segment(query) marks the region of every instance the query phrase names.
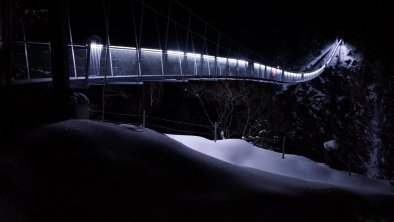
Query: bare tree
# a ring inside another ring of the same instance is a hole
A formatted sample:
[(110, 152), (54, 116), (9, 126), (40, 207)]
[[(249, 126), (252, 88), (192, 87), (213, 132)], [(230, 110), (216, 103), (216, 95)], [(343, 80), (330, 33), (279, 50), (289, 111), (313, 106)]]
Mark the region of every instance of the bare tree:
[(208, 91), (208, 95), (215, 105), (216, 115), (217, 115), (220, 126), (224, 132), (226, 137), (230, 137), (230, 128), (233, 122), (235, 111), (236, 113), (237, 106), (239, 106), (241, 101), (240, 98), (242, 96), (242, 92), (234, 89), (235, 82), (225, 81), (218, 81), (214, 86), (214, 88)]
[(219, 124), (219, 126), (224, 132), (225, 137), (236, 136), (241, 136), (246, 137), (251, 133), (251, 129), (254, 125), (254, 123), (263, 113), (262, 111), (269, 96), (265, 94), (261, 84), (257, 84), (249, 82), (237, 81), (219, 81), (212, 84), (203, 83), (189, 84), (186, 91), (190, 93), (193, 97), (197, 98), (210, 124), (214, 125), (215, 119)]
[(189, 93), (190, 96), (197, 98), (209, 123), (212, 125), (214, 125), (214, 123), (211, 118), (206, 107), (204, 100), (206, 97), (206, 92), (208, 91), (207, 87), (208, 87), (206, 84), (202, 83), (194, 83), (196, 84), (190, 83), (185, 89), (185, 91)]

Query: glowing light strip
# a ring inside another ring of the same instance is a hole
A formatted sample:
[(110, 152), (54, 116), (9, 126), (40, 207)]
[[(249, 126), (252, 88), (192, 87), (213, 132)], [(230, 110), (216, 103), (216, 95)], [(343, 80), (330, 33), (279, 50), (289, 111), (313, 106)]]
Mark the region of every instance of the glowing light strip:
[(246, 61), (242, 60), (238, 60), (238, 64), (241, 65), (246, 65), (249, 63)]
[(207, 55), (203, 55), (203, 58), (206, 59), (215, 59), (215, 57), (213, 56)]
[(237, 63), (237, 59), (235, 59), (229, 58), (228, 61), (230, 63)]
[(123, 49), (132, 50), (136, 50), (136, 48), (134, 47), (120, 46), (110, 46), (110, 49)]
[(175, 51), (169, 50), (168, 49), (167, 54), (176, 55), (185, 55), (185, 53), (181, 51)]
[(227, 62), (227, 58), (221, 57), (216, 57), (219, 62)]
[(162, 53), (164, 52), (162, 50), (154, 49), (145, 48), (141, 48), (141, 51), (151, 52)]
[(202, 54), (190, 53), (186, 53), (186, 56), (191, 57), (195, 57), (193, 58), (199, 57), (200, 59), (201, 55)]
[[(301, 82), (305, 81), (310, 80), (321, 74), (331, 61), (335, 55), (339, 47), (343, 40), (339, 40), (336, 45), (327, 62), (323, 66), (318, 69), (311, 72), (303, 73), (297, 73), (285, 71), (278, 68), (272, 67), (257, 63), (253, 63), (253, 67), (260, 70), (268, 75), (273, 77), (278, 76), (284, 74), (287, 82)], [(195, 53), (187, 53), (180, 51), (175, 51), (169, 50), (165, 53), (173, 55), (185, 55), (189, 57), (208, 59), (216, 59), (218, 62), (225, 63), (229, 62), (232, 65), (237, 64), (240, 66), (248, 65), (250, 62), (243, 60), (239, 60), (232, 58), (217, 57), (208, 55), (203, 55)], [(112, 46), (109, 48), (118, 49), (136, 50), (136, 48), (132, 47), (116, 46)], [(141, 48), (141, 51), (163, 53), (162, 50), (155, 49)], [(91, 48), (98, 50), (103, 48), (104, 46), (100, 44), (91, 43)]]
[(101, 44), (97, 44), (94, 42), (93, 41), (90, 45), (91, 48), (95, 49), (99, 49), (103, 48), (103, 45)]

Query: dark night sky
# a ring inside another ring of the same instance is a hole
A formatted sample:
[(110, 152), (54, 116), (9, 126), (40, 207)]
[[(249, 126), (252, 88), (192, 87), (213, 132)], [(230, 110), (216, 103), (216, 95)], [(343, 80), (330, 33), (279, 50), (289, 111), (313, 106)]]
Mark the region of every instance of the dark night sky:
[(212, 7), (207, 9), (202, 5), (210, 5), (211, 1), (207, 0), (191, 1), (183, 0), (184, 3), (192, 8), (212, 23), (219, 27), (244, 44), (275, 40), (279, 35), (303, 32), (309, 35), (319, 35), (323, 37), (334, 38), (337, 30), (343, 30), (346, 38), (351, 41), (357, 41), (360, 39), (368, 41), (378, 40), (382, 38), (388, 40), (387, 35), (389, 35), (394, 24), (393, 8), (389, 2), (380, 0), (368, 1), (303, 1), (281, 0), (272, 0), (254, 1), (246, 0), (235, 3), (227, 4), (226, 7)]

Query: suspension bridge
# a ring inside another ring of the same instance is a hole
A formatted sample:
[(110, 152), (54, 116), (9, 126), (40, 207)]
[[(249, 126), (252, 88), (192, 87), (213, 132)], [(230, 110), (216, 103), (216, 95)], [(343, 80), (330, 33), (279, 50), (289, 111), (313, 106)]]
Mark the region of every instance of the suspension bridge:
[[(204, 81), (227, 80), (237, 80), (279, 83), (298, 83), (312, 80), (323, 73), (337, 53), (343, 40), (337, 39), (314, 65), (314, 69), (306, 72), (297, 72), (285, 70), (261, 62), (256, 59), (242, 58), (235, 56), (222, 56), (219, 48), (227, 48), (220, 44), (220, 39), (227, 38), (218, 31), (217, 43), (207, 37), (207, 29), (211, 26), (203, 19), (196, 17), (203, 21), (204, 27), (203, 35), (192, 29), (190, 21), (193, 16), (197, 16), (188, 9), (189, 15), (189, 21), (187, 25), (183, 25), (171, 18), (171, 6), (168, 14), (164, 15), (142, 1), (136, 0), (130, 2), (139, 3), (141, 8), (139, 26), (137, 28), (136, 7), (132, 7), (131, 11), (133, 19), (135, 39), (135, 47), (112, 45), (110, 40), (109, 25), (109, 10), (103, 0), (105, 23), (106, 39), (104, 43), (97, 37), (90, 38), (86, 44), (74, 44), (70, 20), (71, 15), (67, 10), (68, 30), (69, 39), (66, 47), (65, 72), (71, 82), (84, 84), (97, 83), (137, 83), (147, 81), (182, 81), (197, 80)], [(51, 42), (31, 42), (27, 40), (24, 27), (23, 30), (23, 41), (9, 41), (3, 43), (11, 45), (11, 61), (14, 65), (9, 74), (12, 84), (18, 84), (42, 82), (49, 82), (53, 80), (51, 65), (53, 59)], [(144, 48), (142, 42), (144, 10), (152, 10), (155, 17), (159, 48)], [(168, 44), (171, 26), (175, 27), (177, 50), (169, 49)], [(186, 35), (185, 51), (180, 50), (179, 29), (185, 29)], [(161, 16), (166, 19), (165, 35), (160, 36), (160, 29), (157, 16)], [(200, 50), (195, 49), (197, 37), (201, 37), (202, 46)], [(214, 43), (215, 47), (209, 47), (209, 43)], [(190, 41), (193, 49), (189, 51)], [(211, 53), (213, 48), (217, 49), (215, 53)], [(162, 47), (162, 41), (165, 37), (165, 43)]]

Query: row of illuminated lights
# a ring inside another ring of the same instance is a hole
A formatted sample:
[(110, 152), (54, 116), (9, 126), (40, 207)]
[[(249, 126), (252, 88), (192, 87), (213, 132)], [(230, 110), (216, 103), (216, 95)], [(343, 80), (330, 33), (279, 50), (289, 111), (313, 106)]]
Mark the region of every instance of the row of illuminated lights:
[(306, 78), (313, 77), (318, 75), (324, 70), (325, 66), (325, 65), (319, 69), (315, 71), (306, 73), (296, 73), (292, 72), (284, 71), (280, 69), (263, 65), (262, 64), (254, 63), (254, 66), (255, 70), (266, 70), (266, 73), (270, 73), (273, 76), (275, 76), (282, 73), (283, 71), (283, 75), (287, 78), (301, 79), (303, 75), (305, 79)]
[[(157, 49), (141, 48), (141, 51), (146, 52), (150, 52), (163, 54), (165, 53), (169, 55), (184, 56), (194, 58), (201, 58), (206, 59), (215, 60), (215, 58), (220, 62), (227, 62), (227, 61), (232, 64), (244, 65), (246, 66), (248, 65), (248, 61), (236, 59), (220, 57), (211, 56), (209, 55), (205, 55), (194, 53), (186, 53), (182, 51), (178, 51), (168, 50), (166, 52), (162, 50)], [(138, 49), (133, 47), (114, 46), (110, 46), (111, 49), (115, 49), (130, 50), (136, 51)], [(98, 44), (92, 43), (90, 46), (92, 50), (102, 51), (103, 46), (102, 44)]]
[(227, 62), (231, 64), (237, 64), (242, 66), (246, 66), (248, 65), (248, 61), (236, 59), (220, 57), (211, 56), (209, 55), (205, 55), (196, 53), (192, 53), (180, 51), (167, 50), (166, 52), (162, 51), (164, 50), (150, 49), (143, 48), (140, 50), (147, 52), (166, 53), (168, 55), (180, 56), (184, 56), (192, 58), (201, 58), (209, 60), (215, 60), (215, 59), (220, 62)]
[[(212, 56), (208, 55), (204, 55), (195, 53), (188, 53), (181, 51), (166, 50), (166, 54), (170, 55), (183, 56), (194, 58), (200, 58), (213, 60), (217, 59), (217, 61), (222, 62), (227, 62), (227, 61), (231, 64), (235, 64), (247, 66), (248, 65), (248, 61), (236, 59)], [(285, 71), (284, 72), (285, 77), (296, 78), (301, 78), (303, 74), (305, 78), (312, 77), (319, 74), (325, 69), (325, 65), (319, 69), (312, 72), (306, 73), (296, 73)], [(275, 76), (282, 73), (282, 69), (266, 66), (258, 63), (254, 63), (254, 69), (264, 69), (273, 76)], [(141, 51), (148, 52), (158, 53), (163, 54), (164, 52), (163, 50), (157, 49), (141, 48)], [(110, 48), (114, 49), (131, 50), (135, 51), (138, 49), (134, 47), (112, 46), (110, 46)], [(91, 45), (91, 49), (95, 49), (101, 51), (104, 45), (92, 43)]]

